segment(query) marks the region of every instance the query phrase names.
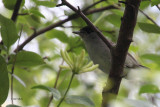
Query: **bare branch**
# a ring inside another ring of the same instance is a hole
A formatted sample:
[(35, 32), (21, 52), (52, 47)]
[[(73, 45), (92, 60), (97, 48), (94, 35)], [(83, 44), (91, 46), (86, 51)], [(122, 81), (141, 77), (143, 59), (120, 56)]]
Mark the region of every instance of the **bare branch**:
[[(25, 40), (22, 44), (18, 46), (19, 47), (14, 50), (16, 52), (22, 50), (24, 46), (28, 43), (33, 39), (41, 34), (42, 34), (50, 30), (51, 30), (56, 27), (60, 26), (65, 23), (71, 20), (78, 18), (79, 16), (75, 14), (72, 15), (71, 15), (67, 18), (65, 19), (52, 24), (40, 30), (35, 33), (34, 33)], [(104, 7), (90, 10), (86, 11), (82, 11), (87, 15), (95, 13), (100, 12), (101, 12), (105, 10), (116, 9), (118, 9), (118, 7), (113, 5), (111, 5)]]

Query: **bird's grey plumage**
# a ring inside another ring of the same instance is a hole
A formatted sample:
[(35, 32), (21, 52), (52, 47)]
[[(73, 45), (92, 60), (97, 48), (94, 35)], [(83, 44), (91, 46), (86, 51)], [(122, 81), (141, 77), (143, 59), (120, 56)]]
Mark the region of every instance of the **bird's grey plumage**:
[[(78, 32), (72, 32), (78, 34), (81, 36), (81, 37), (83, 41), (88, 52), (89, 56), (91, 59), (92, 61), (93, 59), (94, 64), (99, 64), (99, 67), (103, 72), (108, 73), (110, 69), (111, 63), (111, 56), (110, 49), (108, 47), (90, 27), (87, 26), (83, 28)], [(125, 67), (130, 68), (134, 68), (142, 66), (128, 53), (126, 59), (125, 63)]]

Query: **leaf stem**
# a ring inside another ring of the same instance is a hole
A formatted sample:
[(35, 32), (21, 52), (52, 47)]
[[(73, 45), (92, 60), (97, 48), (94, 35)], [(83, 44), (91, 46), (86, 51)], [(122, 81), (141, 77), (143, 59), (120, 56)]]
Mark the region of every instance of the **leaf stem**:
[(60, 107), (61, 104), (65, 98), (70, 88), (73, 78), (75, 74), (76, 73), (72, 73), (72, 74), (69, 84), (65, 93), (63, 97), (60, 101), (58, 105), (56, 106), (59, 107)]
[[(13, 79), (14, 81), (13, 77), (15, 65), (18, 52), (15, 54), (15, 60), (14, 58), (11, 70), (11, 102), (13, 105)], [(21, 27), (20, 36), (17, 44), (17, 48), (18, 47), (20, 40), (22, 34), (23, 26)]]

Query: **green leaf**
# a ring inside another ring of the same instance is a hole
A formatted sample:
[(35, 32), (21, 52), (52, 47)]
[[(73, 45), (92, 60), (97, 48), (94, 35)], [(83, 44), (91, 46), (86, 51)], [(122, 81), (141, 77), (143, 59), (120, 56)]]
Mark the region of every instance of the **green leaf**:
[[(15, 65), (23, 66), (27, 67), (31, 66), (35, 66), (39, 65), (44, 64), (44, 62), (40, 55), (39, 55), (36, 53), (28, 51), (21, 51), (17, 54), (16, 59)], [(15, 59), (15, 55), (14, 55), (12, 56), (11, 57), (11, 61), (10, 59), (9, 64), (13, 63)]]
[(121, 16), (116, 14), (111, 14), (107, 16), (106, 19), (108, 21), (117, 27), (120, 28), (121, 20)]
[(151, 6), (157, 5), (160, 4), (160, 0), (152, 0), (151, 2)]
[(8, 50), (10, 46), (14, 43), (15, 43), (18, 38), (18, 36), (15, 24), (13, 21), (7, 18), (6, 18), (0, 14), (0, 19), (1, 29), (1, 33), (2, 39), (5, 45), (6, 47), (7, 45)]
[(142, 30), (149, 33), (160, 33), (160, 27), (158, 27), (158, 26), (154, 24), (144, 23), (139, 22), (138, 24), (141, 30)]
[(141, 56), (141, 58), (149, 60), (154, 62), (158, 64), (160, 64), (160, 55), (154, 54), (145, 54)]
[(82, 18), (78, 18), (74, 20), (72, 20), (72, 25), (75, 26), (86, 26), (86, 24), (83, 20)]
[(61, 94), (60, 93), (57, 89), (46, 86), (42, 85), (38, 85), (31, 88), (32, 89), (39, 89), (46, 90), (52, 93), (54, 98), (57, 100), (59, 100), (61, 98)]
[(151, 1), (143, 1), (142, 3), (141, 1), (140, 8), (140, 9), (144, 9), (148, 7), (151, 3)]
[(37, 10), (35, 10), (32, 9), (28, 11), (36, 16), (39, 16), (43, 18), (45, 18), (45, 16)]
[[(13, 10), (15, 6), (17, 0), (3, 0), (4, 6), (8, 9)], [(25, 2), (25, 0), (22, 0), (21, 6), (23, 6)]]
[(159, 93), (160, 92), (159, 88), (155, 85), (151, 84), (147, 84), (145, 85), (144, 85), (140, 88), (139, 93), (139, 94), (148, 93), (154, 93), (152, 94)]
[(84, 96), (77, 96), (73, 95), (75, 96), (69, 96), (65, 98), (67, 99), (65, 99), (68, 104), (82, 104), (88, 107), (89, 106), (94, 106), (94, 104), (88, 97)]
[(59, 30), (54, 29), (46, 33), (46, 36), (50, 39), (56, 38), (61, 41), (61, 42), (66, 43), (68, 42), (68, 38), (66, 34), (63, 32), (65, 31), (61, 31)]
[(0, 105), (4, 103), (8, 95), (9, 87), (9, 80), (8, 76), (7, 67), (6, 63), (2, 56), (0, 56)]
[(34, 1), (36, 4), (37, 5), (46, 6), (47, 7), (51, 7), (51, 8), (56, 6), (56, 2), (50, 1), (38, 1), (34, 0)]
[(5, 106), (7, 107), (20, 107), (22, 106), (15, 105), (10, 104), (10, 105)]

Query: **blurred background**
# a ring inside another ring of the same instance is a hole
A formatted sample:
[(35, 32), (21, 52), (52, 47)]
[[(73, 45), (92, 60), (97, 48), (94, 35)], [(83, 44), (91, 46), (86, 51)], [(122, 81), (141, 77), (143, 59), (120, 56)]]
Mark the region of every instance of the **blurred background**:
[[(112, 107), (160, 107), (160, 96), (159, 92), (160, 82), (160, 22), (160, 10), (159, 6), (160, 2), (155, 0), (151, 1), (142, 1), (140, 6), (141, 12), (139, 11), (137, 20), (137, 24), (134, 31), (133, 41), (129, 49), (129, 51), (135, 58), (141, 64), (151, 69), (135, 69), (131, 70), (127, 77), (129, 79), (123, 79), (121, 85), (118, 97), (118, 101), (112, 103)], [(30, 89), (34, 86), (40, 85), (44, 85), (50, 87), (54, 87), (55, 82), (57, 74), (60, 70), (59, 65), (65, 64), (60, 54), (60, 50), (66, 50), (70, 53), (74, 53), (77, 55), (85, 48), (83, 43), (80, 37), (72, 33), (72, 31), (76, 31), (85, 26), (86, 26), (85, 22), (80, 18), (76, 18), (65, 23), (53, 29), (41, 34), (26, 45), (23, 49), (25, 50), (34, 52), (40, 55), (44, 60), (45, 64), (36, 66), (27, 67), (19, 66), (15, 66), (15, 70), (14, 74), (21, 80), (14, 79), (13, 94), (15, 99), (13, 103), (20, 106), (39, 107), (47, 107), (51, 94), (50, 92), (39, 89)], [(34, 31), (38, 31), (61, 20), (64, 20), (75, 13), (66, 6), (56, 7), (57, 4), (61, 3), (61, 0), (45, 0), (45, 2), (41, 2), (41, 0), (23, 0), (23, 4), (19, 11), (19, 15), (16, 22), (16, 26), (18, 33), (18, 35), (21, 30), (21, 26), (23, 26), (22, 35), (21, 35), (19, 44), (23, 43)], [(120, 9), (110, 9), (103, 11), (98, 12), (87, 15), (87, 16), (103, 33), (106, 37), (116, 43), (118, 36), (119, 30), (121, 23), (121, 18), (123, 14), (125, 8), (124, 4), (118, 4), (118, 0), (107, 0), (100, 3), (89, 9), (90, 10), (96, 10), (96, 9), (112, 5), (117, 7)], [(86, 96), (91, 99), (94, 103), (96, 107), (100, 107), (101, 103), (102, 97), (101, 93), (106, 81), (107, 75), (99, 70), (94, 71), (81, 74), (75, 76), (70, 89), (67, 95), (77, 95)], [(66, 70), (61, 70), (57, 85), (57, 88), (61, 93), (63, 95), (69, 83), (71, 76), (71, 72)], [(82, 10), (95, 2), (99, 0), (67, 0), (76, 7), (79, 6)], [(4, 5), (4, 0), (0, 0), (0, 14), (8, 18), (12, 17), (13, 9), (10, 8)], [(80, 104), (70, 104), (63, 102), (61, 106), (64, 107), (81, 107), (88, 106)], [(3, 107), (11, 103), (11, 96), (9, 91), (8, 98), (2, 106)], [(59, 101), (54, 98), (49, 107), (56, 107)], [(16, 48), (18, 43), (18, 42), (12, 45), (9, 51), (11, 55)], [(146, 15), (156, 22), (154, 23), (144, 15)], [(87, 52), (86, 54), (86, 59), (89, 59)], [(12, 68), (8, 66), (9, 70)], [(0, 40), (2, 40), (1, 36)]]

